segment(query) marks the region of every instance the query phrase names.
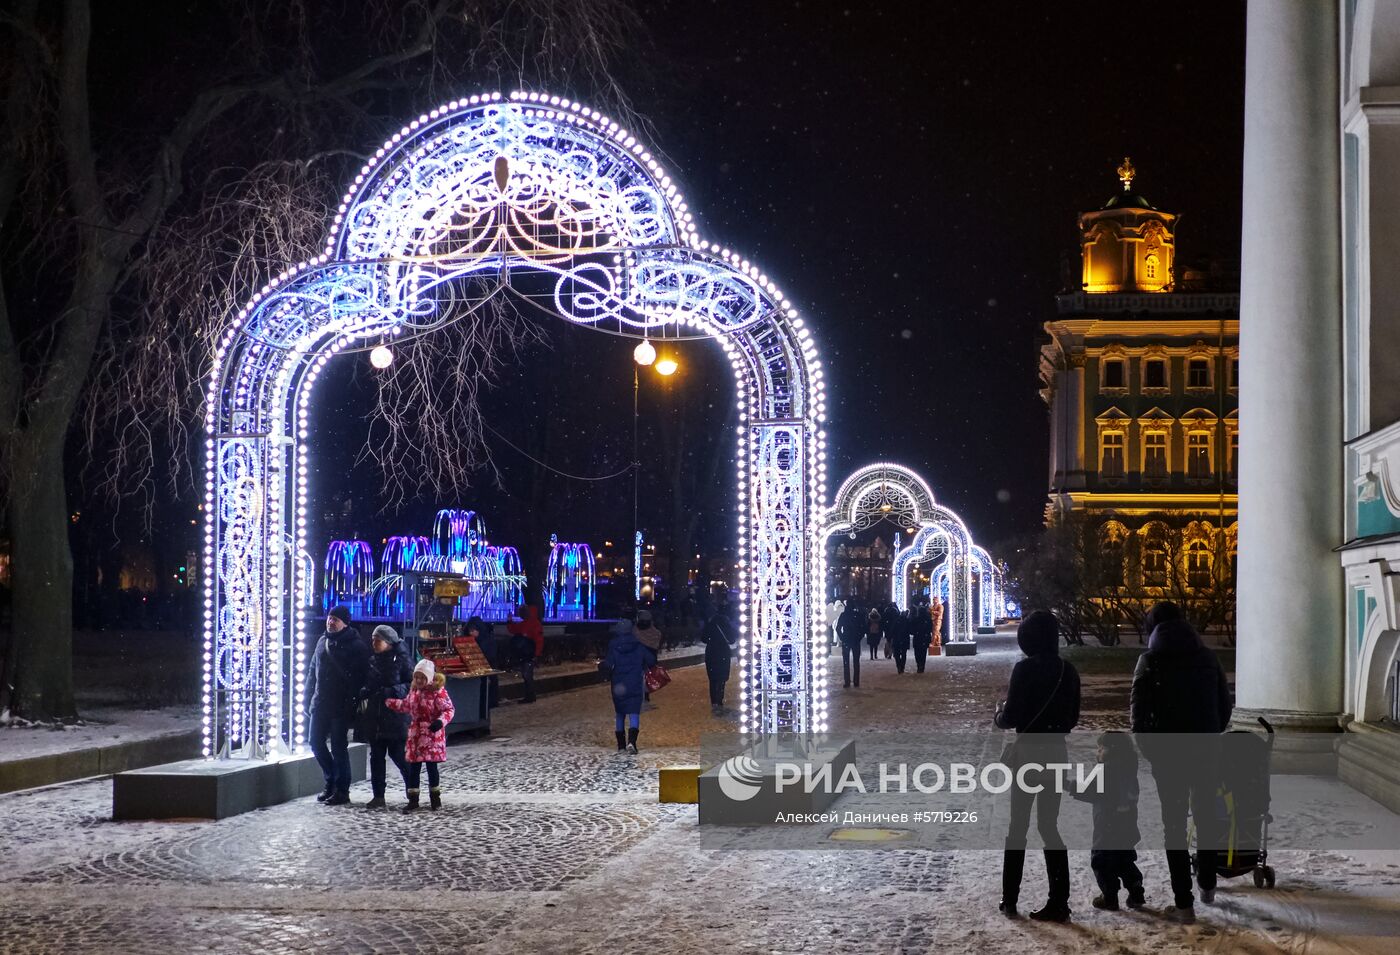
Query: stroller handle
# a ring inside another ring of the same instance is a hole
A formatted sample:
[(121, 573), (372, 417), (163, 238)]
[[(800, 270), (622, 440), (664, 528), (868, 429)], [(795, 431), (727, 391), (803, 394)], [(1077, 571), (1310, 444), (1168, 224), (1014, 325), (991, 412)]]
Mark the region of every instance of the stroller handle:
[(1271, 737), (1275, 732), (1274, 728), (1263, 716), (1257, 718), (1257, 722), (1261, 725)]

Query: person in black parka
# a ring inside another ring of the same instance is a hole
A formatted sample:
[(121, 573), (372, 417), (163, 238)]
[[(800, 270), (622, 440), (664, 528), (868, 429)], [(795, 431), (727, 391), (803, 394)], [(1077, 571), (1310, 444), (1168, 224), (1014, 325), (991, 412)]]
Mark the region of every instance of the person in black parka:
[(324, 634), (318, 640), (309, 664), (305, 693), (310, 713), (308, 732), (309, 744), (325, 778), (325, 789), (317, 800), (328, 805), (348, 804), (351, 771), (348, 754), (348, 737), (359, 701), (358, 692), (364, 684), (370, 653), (368, 644), (350, 622), (351, 617), (347, 606), (336, 606), (329, 611)]
[(1127, 889), (1127, 905), (1136, 910), (1145, 904), (1143, 876), (1136, 864), (1136, 846), (1141, 837), (1138, 822), (1139, 783), (1138, 778), (1138, 755), (1131, 736), (1121, 731), (1109, 731), (1100, 735), (1097, 741), (1097, 757), (1103, 769), (1102, 789), (1089, 789), (1075, 794), (1075, 798), (1092, 804), (1093, 829), (1090, 857), (1092, 870), (1101, 892), (1090, 903), (1096, 908), (1108, 911), (1119, 911), (1118, 895), (1120, 887)]
[(862, 644), (865, 634), (865, 616), (862, 610), (854, 601), (850, 601), (837, 621), (837, 634), (842, 650), (844, 681), (844, 686), (848, 688), (853, 685), (859, 689), (860, 683), (860, 667), (862, 656)]
[[(1017, 642), (1026, 657), (1013, 667), (1005, 703), (998, 706), (993, 722), (1002, 729), (1015, 729), (1017, 736), (1006, 761), (1015, 774), (1023, 764), (1067, 762), (1066, 736), (1078, 722), (1080, 707), (1080, 679), (1075, 667), (1058, 655), (1059, 622), (1050, 611), (1038, 610), (1026, 617), (1018, 627)], [(1061, 795), (1054, 791), (1054, 778), (1048, 771), (1031, 771), (1024, 773), (1027, 789), (1043, 787), (1039, 793), (1014, 786), (1011, 791), (1010, 819), (1004, 854), (1001, 911), (1011, 918), (1016, 915), (1031, 809), (1035, 805), (1038, 831), (1043, 842), (1049, 889), (1047, 905), (1031, 913), (1031, 918), (1042, 921), (1068, 922), (1070, 886), (1068, 855), (1057, 826)]]
[(866, 627), (865, 638), (869, 649), (870, 657), (872, 661), (877, 659), (879, 646), (883, 636), (883, 621), (880, 611), (872, 605), (866, 617)]
[(727, 607), (720, 605), (711, 615), (701, 631), (700, 638), (705, 647), (705, 666), (709, 684), (712, 715), (722, 715), (723, 710), (725, 687), (730, 674), (733, 649), (737, 646), (738, 635), (728, 616)]
[(894, 658), (898, 673), (904, 673), (911, 639), (911, 622), (906, 614), (895, 608), (890, 611), (889, 623), (886, 628), (886, 634), (890, 649)]
[[(1233, 705), (1227, 679), (1216, 654), (1204, 644), (1176, 604), (1161, 601), (1150, 610), (1147, 619), (1150, 632), (1147, 649), (1139, 658), (1133, 679), (1130, 704), (1132, 728), (1143, 756), (1148, 759), (1159, 795), (1174, 906), (1168, 915), (1186, 923), (1195, 918), (1186, 824), (1188, 809), (1194, 819), (1198, 848), (1196, 860), (1197, 880), (1204, 903), (1213, 903), (1216, 880), (1216, 852), (1224, 834), (1217, 832), (1213, 798), (1219, 781), (1220, 736), (1228, 727)], [(1172, 735), (1153, 739), (1155, 733)]]
[(912, 618), (910, 623), (911, 639), (917, 673), (925, 672), (928, 651), (932, 642), (933, 630), (933, 622), (929, 606), (921, 603), (912, 613)]
[(399, 634), (391, 627), (381, 624), (372, 632), (371, 655), (364, 685), (360, 692), (360, 711), (366, 717), (370, 751), (370, 769), (373, 798), (366, 805), (367, 809), (385, 808), (386, 756), (394, 763), (404, 781), (407, 790), (409, 783), (409, 769), (404, 753), (409, 726), (409, 714), (394, 712), (385, 706), (385, 699), (404, 699), (412, 682), (414, 663), (403, 646)]

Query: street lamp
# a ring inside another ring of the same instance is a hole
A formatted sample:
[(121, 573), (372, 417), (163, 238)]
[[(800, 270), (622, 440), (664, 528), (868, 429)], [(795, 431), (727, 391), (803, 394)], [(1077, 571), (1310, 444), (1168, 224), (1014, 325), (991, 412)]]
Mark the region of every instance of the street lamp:
[(644, 339), (643, 342), (636, 346), (633, 353), (634, 359), (637, 364), (643, 366), (650, 366), (656, 359), (656, 350), (649, 340)]
[(668, 377), (674, 374), (678, 369), (678, 364), (673, 358), (667, 357), (661, 359), (655, 363), (655, 369), (657, 373), (663, 376)]
[[(677, 371), (679, 366), (675, 359), (669, 356), (658, 361), (656, 348), (645, 338), (633, 351), (634, 365), (634, 418), (632, 463), (634, 500), (633, 515), (633, 526), (634, 540), (640, 542), (642, 537), (639, 522), (639, 488), (640, 466), (639, 439), (639, 366), (654, 366), (656, 372), (664, 377), (669, 377)], [(641, 567), (634, 567), (634, 594), (640, 596)]]

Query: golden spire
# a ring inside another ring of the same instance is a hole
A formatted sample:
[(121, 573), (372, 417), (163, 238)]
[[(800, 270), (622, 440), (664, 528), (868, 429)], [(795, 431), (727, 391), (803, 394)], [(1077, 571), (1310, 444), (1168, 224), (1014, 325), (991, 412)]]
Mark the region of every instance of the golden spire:
[(1125, 156), (1122, 163), (1116, 170), (1118, 176), (1123, 184), (1123, 188), (1125, 192), (1130, 191), (1132, 182), (1136, 175), (1136, 171), (1131, 162), (1130, 157)]

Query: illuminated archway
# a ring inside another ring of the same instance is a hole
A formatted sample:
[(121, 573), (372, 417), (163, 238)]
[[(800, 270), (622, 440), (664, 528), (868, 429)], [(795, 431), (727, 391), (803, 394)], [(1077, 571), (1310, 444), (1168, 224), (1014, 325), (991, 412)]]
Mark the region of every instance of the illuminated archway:
[(826, 676), (811, 656), (820, 603), (813, 592), (823, 548), (812, 546), (825, 490), (823, 373), (811, 333), (775, 284), (755, 264), (701, 237), (676, 187), (644, 145), (613, 121), (579, 103), (534, 92), (458, 99), (407, 124), (371, 157), (349, 188), (330, 228), (323, 254), (287, 269), (261, 290), (238, 315), (217, 349), (207, 405), (205, 652), (203, 753), (257, 757), (299, 748), (304, 742), (302, 636), (313, 621), (313, 609), (287, 595), (305, 593), (310, 398), (318, 375), (333, 355), (464, 320), (490, 296), (519, 295), (571, 322), (636, 335), (679, 324), (714, 338), (727, 353), (737, 381), (741, 727), (750, 731), (821, 731), (827, 726)]
[(927, 482), (909, 467), (889, 462), (879, 462), (858, 469), (842, 483), (822, 519), (819, 578), (825, 581), (825, 542), (835, 534), (860, 532), (886, 520), (901, 528), (917, 528), (914, 540), (907, 548), (896, 548), (891, 598), (901, 609), (907, 609), (907, 568), (935, 556), (932, 552), (923, 557), (914, 556), (938, 540), (946, 540), (950, 555), (955, 554), (952, 579), (957, 583), (949, 588), (949, 642), (971, 642), (973, 638), (973, 613), (971, 597), (971, 539), (961, 519), (951, 510), (939, 504)]

